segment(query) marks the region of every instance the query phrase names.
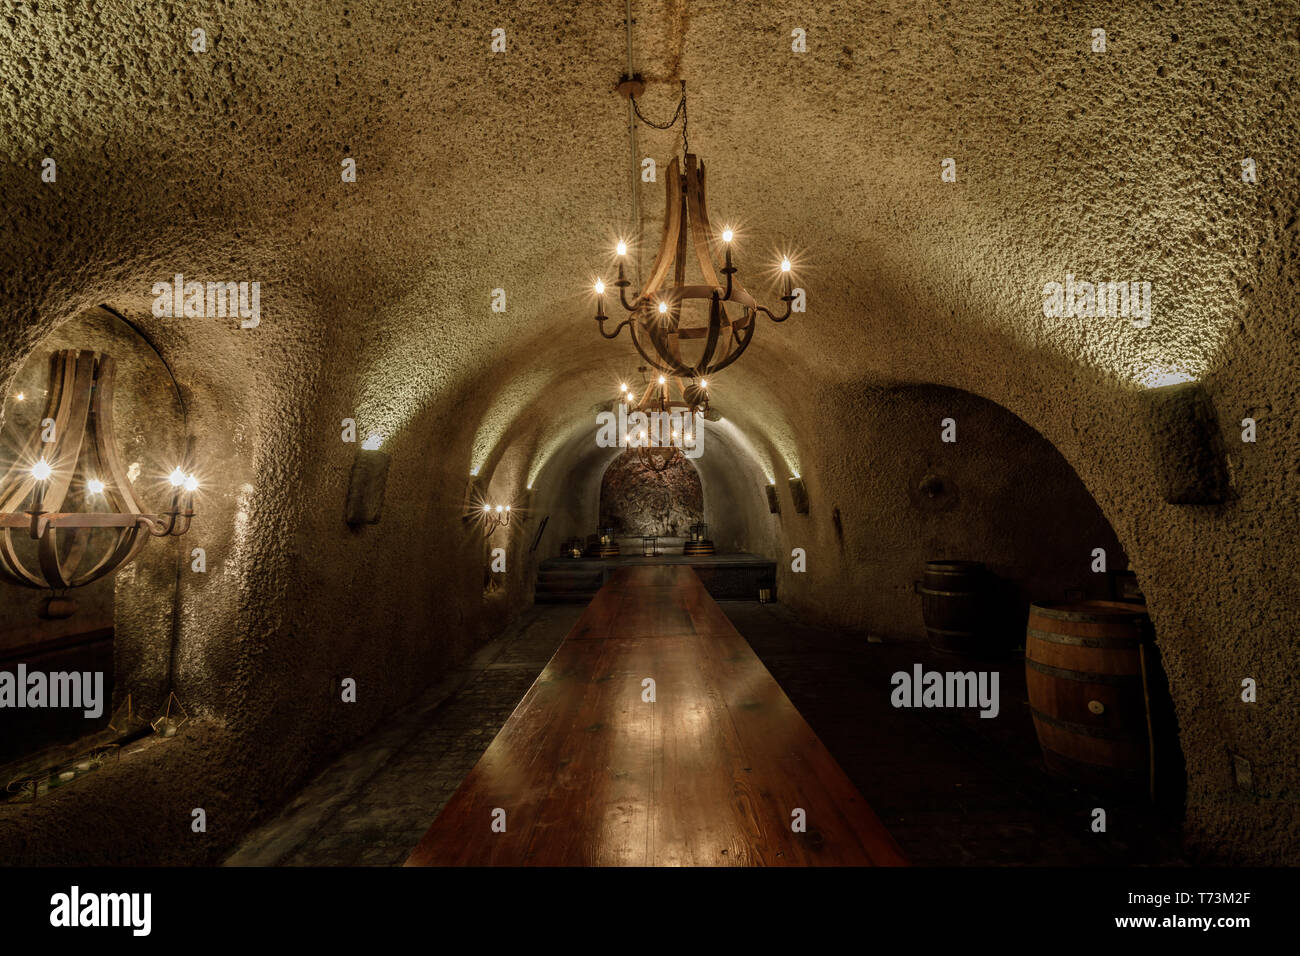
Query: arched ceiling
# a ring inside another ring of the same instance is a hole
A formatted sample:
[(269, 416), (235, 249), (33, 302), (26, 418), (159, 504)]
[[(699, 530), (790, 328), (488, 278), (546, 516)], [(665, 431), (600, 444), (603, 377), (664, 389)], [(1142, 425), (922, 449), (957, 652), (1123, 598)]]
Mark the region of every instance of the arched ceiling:
[[(1282, 6), (1236, 10), (1195, 3), (1170, 11), (1113, 7), (1088, 11), (1004, 3), (976, 10), (939, 3), (797, 9), (636, 1), (635, 61), (648, 82), (642, 108), (651, 116), (671, 115), (680, 78), (688, 81), (691, 147), (708, 163), (713, 217), (742, 229), (737, 261), (760, 297), (775, 298), (768, 271), (775, 249), (795, 249), (810, 311), (779, 328), (764, 321), (748, 356), (718, 379), (719, 392), (745, 396), (737, 422), (790, 421), (805, 382), (932, 380), (988, 392), (1014, 407), (1062, 370), (1127, 388), (1169, 372), (1198, 378), (1214, 369), (1259, 276), (1257, 253), (1273, 236), (1259, 191), (1241, 185), (1237, 162), (1249, 153), (1274, 177), (1293, 174), (1296, 33)], [(463, 389), (492, 391), (473, 457), (521, 415), (561, 416), (607, 397), (612, 370), (634, 366), (629, 344), (596, 339), (588, 283), (609, 268), (613, 236), (631, 229), (626, 105), (612, 90), (626, 62), (622, 3), (383, 7), (318, 3), (275, 11), (237, 1), (214, 13), (176, 4), (95, 12), (100, 29), (19, 3), (1, 40), (6, 84), (24, 94), (4, 100), (9, 261), (49, 255), (57, 288), (4, 290), (47, 322), (79, 283), (122, 301), (162, 274), (263, 279), (266, 322), (287, 348), (316, 348), (371, 429), (391, 434), (423, 408)], [(1042, 285), (1066, 276), (1149, 280), (1156, 289), (1153, 326), (1042, 316)], [(641, 128), (638, 154), (668, 161), (678, 134)], [(645, 248), (655, 246), (663, 184), (644, 184)], [(1009, 354), (1040, 359), (1012, 385), (994, 380)], [(288, 299), (308, 299), (316, 319), (286, 328)], [(39, 183), (35, 170), (46, 153), (60, 161), (58, 186)], [(1108, 29), (1108, 53), (1089, 53), (1089, 31)], [(942, 158), (957, 160), (957, 183), (940, 182)], [(341, 182), (340, 161), (357, 159), (357, 183)], [(190, 51), (188, 32), (207, 30), (207, 52)], [(807, 30), (808, 52), (791, 52), (790, 31)], [(507, 52), (490, 53), (490, 32), (506, 29)], [(506, 289), (507, 312), (490, 311), (492, 289)]]

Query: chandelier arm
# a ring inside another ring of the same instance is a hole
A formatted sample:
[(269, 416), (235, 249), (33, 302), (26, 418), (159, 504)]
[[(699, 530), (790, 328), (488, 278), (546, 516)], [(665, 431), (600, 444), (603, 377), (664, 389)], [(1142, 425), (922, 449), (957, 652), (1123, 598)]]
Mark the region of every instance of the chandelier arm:
[(607, 339), (613, 339), (617, 337), (624, 327), (629, 326), (632, 322), (631, 318), (626, 319), (620, 323), (614, 329), (612, 333), (606, 333), (604, 327), (605, 317), (597, 317), (600, 334)]
[(782, 300), (786, 302), (786, 309), (782, 315), (778, 316), (766, 308), (761, 306), (756, 306), (756, 310), (765, 314), (774, 322), (779, 323), (786, 321), (792, 315), (792, 297), (787, 296), (783, 296)]
[(628, 303), (625, 292), (630, 283), (625, 280), (616, 284), (619, 286), (619, 294), (620, 302), (624, 309), (629, 312), (634, 312), (642, 307), (643, 294), (638, 294), (633, 300), (631, 304)]

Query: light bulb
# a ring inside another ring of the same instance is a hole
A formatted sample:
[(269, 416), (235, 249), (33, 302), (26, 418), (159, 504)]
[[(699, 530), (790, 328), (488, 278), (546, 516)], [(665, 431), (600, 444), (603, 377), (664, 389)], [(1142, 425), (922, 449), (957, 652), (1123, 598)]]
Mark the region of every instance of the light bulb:
[(658, 311), (662, 314), (668, 312), (668, 307), (666, 302), (661, 301), (658, 305)]
[(98, 495), (103, 493), (105, 487), (103, 482), (95, 478), (87, 480), (87, 489), (90, 494)]
[(784, 258), (781, 264), (781, 268), (783, 272), (789, 272), (791, 269), (791, 264), (788, 258)]
[(183, 487), (188, 492), (193, 492), (197, 490), (199, 486), (198, 479), (193, 475), (191, 474), (186, 476)]
[(658, 378), (658, 384), (662, 386), (666, 383), (666, 378), (661, 375)]
[(483, 511), (486, 513), (491, 511), (491, 507), (490, 504), (485, 504), (483, 507)]
[(624, 241), (620, 240), (617, 244), (617, 253), (620, 257), (627, 253), (627, 246)]
[(628, 392), (628, 387), (625, 383), (621, 383), (620, 387), (620, 391), (624, 393)]
[(503, 507), (501, 505), (497, 505), (496, 507), (496, 511), (497, 513), (501, 513), (503, 511)]
[(701, 388), (707, 389), (708, 385), (707, 380), (701, 380), (701, 384), (700, 382)]
[(598, 279), (595, 284), (595, 291), (597, 295), (603, 295), (605, 288), (603, 281)]
[(733, 238), (733, 231), (729, 227), (724, 229), (722, 236), (723, 241), (727, 243), (731, 242)]
[(173, 470), (168, 479), (172, 487), (180, 487), (185, 482), (186, 476), (179, 466)]
[(22, 392), (18, 392), (15, 397), (17, 401), (25, 401), (25, 394)]
[(510, 512), (511, 508), (511, 506), (506, 506), (505, 509), (506, 512)]
[(677, 432), (675, 429), (671, 431), (671, 435), (672, 439), (677, 437)]
[(43, 481), (48, 480), (52, 473), (52, 468), (43, 457), (31, 467), (31, 475), (38, 481)]
[(639, 436), (641, 440), (645, 440), (647, 437), (647, 433), (644, 431), (642, 431)]

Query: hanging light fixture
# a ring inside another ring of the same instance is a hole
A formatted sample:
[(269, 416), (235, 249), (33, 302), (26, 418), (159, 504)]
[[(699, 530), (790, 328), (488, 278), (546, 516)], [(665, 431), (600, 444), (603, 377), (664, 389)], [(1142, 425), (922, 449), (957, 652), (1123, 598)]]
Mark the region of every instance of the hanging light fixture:
[[(675, 117), (665, 124), (653, 124), (643, 118), (635, 103), (636, 85), (626, 80), (620, 87), (632, 102), (636, 116), (655, 128), (666, 129), (682, 118), (684, 170), (675, 156), (667, 170), (665, 222), (659, 248), (647, 281), (639, 292), (629, 296), (630, 281), (626, 273), (627, 242), (620, 240), (617, 245), (619, 302), (629, 316), (607, 332), (603, 280), (596, 281), (597, 309), (596, 320), (603, 338), (613, 339), (626, 327), (638, 353), (660, 373), (690, 380), (712, 375), (734, 363), (751, 343), (760, 312), (779, 324), (789, 318), (794, 300), (790, 259), (783, 256), (779, 264), (783, 280), (783, 311), (779, 315), (758, 304), (738, 277), (733, 255), (734, 233), (730, 226), (716, 233), (708, 217), (704, 165), (689, 149), (686, 133), (685, 84)], [(699, 282), (687, 282), (687, 268), (692, 254), (701, 277)], [(695, 356), (684, 355), (683, 342), (698, 341), (701, 347)], [(686, 319), (707, 309), (707, 322), (693, 325)], [(720, 241), (723, 255), (717, 255)]]
[(683, 382), (680, 378), (663, 375), (647, 377), (648, 367), (640, 366), (643, 386), (640, 397), (625, 383), (620, 386), (620, 413), (629, 423), (625, 439), (629, 451), (635, 452), (643, 466), (655, 472), (662, 472), (686, 451), (694, 450), (700, 440), (701, 419), (708, 409), (709, 397), (707, 380)]
[[(151, 538), (186, 535), (194, 518), (193, 501), (199, 480), (179, 466), (168, 477), (172, 492), (169, 510), (162, 513), (146, 513), (114, 445), (113, 406), (115, 362), (109, 355), (91, 351), (61, 350), (52, 356), (50, 397), (41, 433), (33, 435), (24, 451), (0, 479), (0, 579), (25, 587), (56, 590), (81, 587), (108, 576), (133, 559)], [(78, 500), (83, 506), (80, 511), (69, 507)], [(35, 544), (19, 545), (24, 537)]]

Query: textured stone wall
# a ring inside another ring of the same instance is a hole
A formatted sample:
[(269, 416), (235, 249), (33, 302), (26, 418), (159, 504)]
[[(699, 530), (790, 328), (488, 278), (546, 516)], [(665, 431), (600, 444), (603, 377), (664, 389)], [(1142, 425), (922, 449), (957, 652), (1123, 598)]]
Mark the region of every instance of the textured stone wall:
[[(159, 608), (138, 618), (156, 643), (176, 643), (176, 691), (197, 716), (184, 735), (27, 807), (0, 806), (0, 856), (15, 862), (210, 860), (341, 746), (386, 719), (528, 598), (533, 566), (530, 522), (488, 540), (462, 516), (472, 471), (495, 500), (520, 500), (558, 524), (577, 485), (585, 525), (595, 516), (601, 456), (588, 447), (593, 405), (611, 400), (639, 362), (627, 341), (597, 337), (585, 288), (594, 272), (611, 281), (613, 231), (630, 228), (625, 104), (610, 90), (625, 66), (620, 7), (469, 3), (445, 10), (386, 5), (286, 7), (237, 0), (210, 12), (177, 2), (96, 5), (73, 16), (48, 3), (12, 3), (0, 41), (0, 388), (55, 327), (106, 301), (140, 322), (178, 372), (210, 476), (194, 541), (209, 551), (209, 573), (179, 579), (177, 628)], [(732, 498), (727, 537), (774, 556), (811, 541), (809, 574), (780, 582), (782, 600), (843, 620), (866, 616), (858, 567), (873, 560), (866, 504), (853, 506), (864, 453), (861, 394), (895, 384), (938, 384), (978, 395), (1010, 411), (1061, 453), (1107, 518), (1146, 591), (1179, 714), (1189, 774), (1187, 833), (1192, 846), (1229, 862), (1300, 859), (1299, 559), (1293, 547), (1300, 510), (1300, 350), (1296, 349), (1300, 50), (1292, 3), (1063, 6), (814, 4), (794, 12), (712, 0), (637, 4), (638, 52), (648, 114), (670, 114), (680, 77), (690, 80), (691, 147), (706, 161), (713, 220), (741, 223), (736, 258), (750, 292), (773, 305), (772, 248), (790, 243), (809, 310), (778, 326), (762, 318), (747, 355), (711, 382), (737, 467), (699, 464), (708, 523), (714, 491)], [(1179, 376), (1203, 382), (1224, 439), (1232, 497), (1221, 505), (1174, 505), (1162, 498), (1142, 390)], [(174, 275), (262, 283), (262, 324), (151, 315), (151, 285)], [(1043, 286), (1071, 275), (1153, 283), (1153, 324), (1043, 314)], [(355, 447), (340, 441), (340, 421), (382, 434), (391, 460), (382, 522), (352, 531), (341, 515)], [(630, 275), (645, 275), (662, 213), (662, 183), (642, 183)], [(638, 150), (666, 162), (680, 134), (642, 130)], [(485, 559), (500, 542), (511, 570), (485, 594)], [(808, 485), (810, 515), (794, 515), (787, 479), (798, 472)], [(510, 30), (509, 53), (492, 59), (485, 37), (498, 24)], [(1253, 784), (1243, 791), (1232, 776), (1233, 753), (1251, 761)], [(358, 679), (358, 703), (339, 704), (336, 678)], [(791, 54), (788, 34), (797, 12), (809, 52)], [(193, 806), (208, 809), (208, 834), (185, 829)], [(1108, 53), (1088, 49), (1096, 25), (1108, 27)], [(208, 28), (207, 52), (188, 48), (191, 27)], [(762, 487), (772, 481), (783, 512), (768, 515)], [(1245, 417), (1259, 423), (1255, 444), (1237, 439)], [(1239, 698), (1244, 677), (1261, 687), (1257, 704)], [(357, 182), (340, 180), (343, 158), (357, 160)], [(58, 161), (57, 182), (40, 179), (45, 156)], [(1245, 157), (1260, 167), (1255, 184), (1240, 178)], [(955, 159), (956, 182), (940, 179), (943, 159)], [(841, 508), (844, 557), (829, 508)]]
[(691, 526), (703, 522), (704, 506), (700, 477), (691, 462), (681, 455), (659, 460), (663, 467), (659, 472), (646, 465), (634, 451), (626, 451), (611, 462), (603, 475), (599, 503), (600, 527), (614, 527), (617, 534), (686, 537)]

